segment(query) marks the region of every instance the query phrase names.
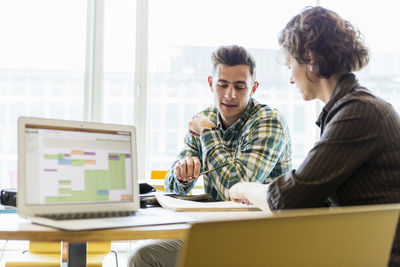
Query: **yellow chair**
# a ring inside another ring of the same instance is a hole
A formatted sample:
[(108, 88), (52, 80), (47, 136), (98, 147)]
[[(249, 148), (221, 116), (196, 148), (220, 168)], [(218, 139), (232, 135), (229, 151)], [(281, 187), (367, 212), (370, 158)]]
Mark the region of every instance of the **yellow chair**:
[[(17, 257), (6, 262), (5, 267), (59, 267), (61, 260), (61, 242), (29, 242), (29, 248), (27, 252)], [(105, 256), (110, 253), (111, 249), (111, 242), (87, 242), (87, 266), (94, 267), (101, 267), (103, 263)]]
[(196, 223), (190, 228), (179, 262), (179, 267), (222, 266), (238, 267), (247, 266), (325, 266), (347, 266), (356, 267), (375, 266), (373, 267), (387, 266), (399, 215), (399, 205), (383, 206), (356, 207), (325, 209), (314, 209), (294, 211), (283, 211), (273, 216), (254, 219)]
[(151, 185), (156, 189), (161, 191), (165, 191), (164, 184), (164, 180), (166, 176), (167, 172), (168, 171), (158, 170), (152, 170), (150, 180), (151, 178), (150, 185)]
[(152, 170), (151, 173), (151, 179), (165, 180), (163, 179), (166, 177), (167, 171), (161, 170)]

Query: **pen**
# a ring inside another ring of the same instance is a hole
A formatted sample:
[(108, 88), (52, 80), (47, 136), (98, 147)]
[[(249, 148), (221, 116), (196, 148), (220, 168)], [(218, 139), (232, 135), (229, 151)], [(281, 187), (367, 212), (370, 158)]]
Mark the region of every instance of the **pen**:
[[(233, 161), (229, 161), (221, 165), (210, 170), (205, 171), (200, 173), (199, 176), (206, 174), (219, 169), (228, 165), (232, 163), (233, 163)], [(193, 177), (189, 177), (187, 181), (188, 182), (193, 182), (191, 181), (195, 179)]]

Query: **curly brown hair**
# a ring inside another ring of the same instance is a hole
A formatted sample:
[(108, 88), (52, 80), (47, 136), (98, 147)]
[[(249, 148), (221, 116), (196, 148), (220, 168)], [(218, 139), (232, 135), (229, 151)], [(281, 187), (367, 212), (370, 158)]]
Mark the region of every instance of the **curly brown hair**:
[(307, 7), (291, 19), (283, 30), (279, 33), (279, 42), (285, 55), (294, 57), (299, 63), (313, 66), (313, 73), (320, 77), (324, 77), (328, 78), (335, 74), (342, 74), (357, 71), (361, 69), (369, 63), (369, 53), (362, 36), (358, 29), (342, 18), (337, 13), (319, 6), (315, 7)]

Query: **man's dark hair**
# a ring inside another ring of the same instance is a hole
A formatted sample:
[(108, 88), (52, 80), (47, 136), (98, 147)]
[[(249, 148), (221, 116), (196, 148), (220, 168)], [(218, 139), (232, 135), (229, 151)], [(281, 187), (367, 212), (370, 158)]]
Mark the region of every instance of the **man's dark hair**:
[(248, 51), (244, 48), (236, 45), (231, 46), (223, 46), (219, 47), (216, 51), (211, 54), (211, 58), (213, 66), (212, 69), (214, 75), (217, 68), (217, 66), (221, 64), (231, 66), (241, 65), (245, 65), (249, 66), (251, 75), (255, 81), (255, 72), (256, 64), (254, 59)]

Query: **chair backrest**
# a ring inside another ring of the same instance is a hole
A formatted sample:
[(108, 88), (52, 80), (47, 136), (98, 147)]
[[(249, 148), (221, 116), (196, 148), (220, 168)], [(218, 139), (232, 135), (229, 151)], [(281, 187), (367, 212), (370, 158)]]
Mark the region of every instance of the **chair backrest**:
[(159, 179), (164, 180), (165, 176), (166, 178), (167, 171), (163, 170), (152, 170), (151, 173), (151, 179)]
[[(29, 244), (29, 251), (32, 253), (58, 253), (58, 255), (61, 251), (61, 243), (59, 242), (42, 242), (36, 241), (34, 242), (30, 241)], [(111, 242), (109, 241), (106, 241), (102, 242), (88, 242), (87, 245), (87, 253), (91, 254), (91, 253), (95, 254), (104, 253), (109, 253), (111, 249)]]
[[(166, 191), (164, 187), (164, 180), (166, 176), (167, 172), (166, 170), (152, 170), (151, 173), (149, 184), (158, 190), (162, 191)], [(203, 179), (201, 176), (197, 181), (190, 194), (203, 194), (204, 192), (204, 186)]]
[(192, 267), (203, 266), (332, 266), (387, 266), (399, 215), (399, 205), (378, 205), (375, 206), (315, 209), (284, 211), (269, 217), (241, 220), (195, 223), (189, 231), (186, 242), (179, 259), (179, 266), (188, 266)]

